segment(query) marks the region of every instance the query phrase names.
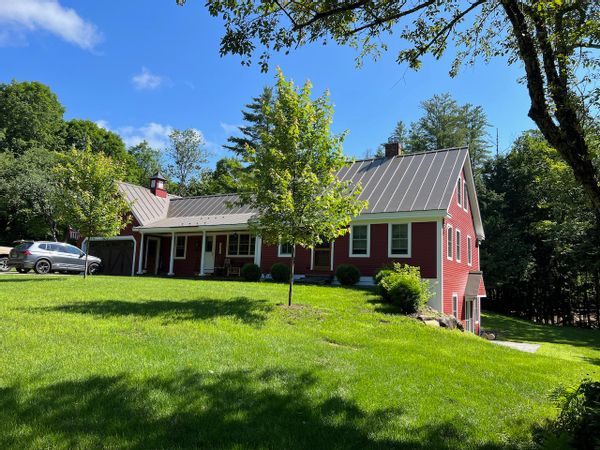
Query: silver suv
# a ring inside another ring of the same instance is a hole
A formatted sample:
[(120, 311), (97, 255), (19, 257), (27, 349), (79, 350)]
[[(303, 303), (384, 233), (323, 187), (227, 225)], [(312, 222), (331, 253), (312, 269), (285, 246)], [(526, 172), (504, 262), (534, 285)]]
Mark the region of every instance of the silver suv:
[[(8, 266), (14, 267), (20, 272), (24, 273), (28, 272), (32, 269), (39, 274), (46, 274), (54, 271), (58, 271), (63, 273), (72, 272), (83, 272), (85, 269), (85, 253), (78, 248), (69, 244), (57, 242), (23, 242), (10, 251), (8, 262)], [(88, 274), (95, 274), (99, 272), (101, 267), (101, 259), (90, 255), (88, 258)]]

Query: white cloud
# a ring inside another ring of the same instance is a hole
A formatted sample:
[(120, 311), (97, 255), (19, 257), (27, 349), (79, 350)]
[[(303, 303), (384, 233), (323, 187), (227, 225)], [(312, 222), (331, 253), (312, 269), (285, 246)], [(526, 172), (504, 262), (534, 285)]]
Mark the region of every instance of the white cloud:
[(9, 28), (9, 32), (3, 31), (0, 41), (0, 45), (24, 45), (26, 33), (38, 30), (44, 30), (58, 36), (64, 40), (85, 49), (91, 49), (102, 40), (102, 35), (94, 24), (81, 18), (74, 9), (64, 7), (56, 0), (0, 0), (0, 23)]
[(220, 125), (221, 127), (227, 135), (231, 135), (240, 134), (240, 129), (239, 129), (241, 125), (229, 124), (221, 122)]
[(95, 122), (97, 126), (106, 130), (109, 130), (110, 132), (109, 123), (105, 120), (99, 120)]
[(156, 89), (161, 86), (165, 80), (164, 78), (158, 75), (151, 73), (146, 67), (142, 67), (141, 72), (133, 76), (131, 80), (136, 89), (141, 90), (152, 90)]

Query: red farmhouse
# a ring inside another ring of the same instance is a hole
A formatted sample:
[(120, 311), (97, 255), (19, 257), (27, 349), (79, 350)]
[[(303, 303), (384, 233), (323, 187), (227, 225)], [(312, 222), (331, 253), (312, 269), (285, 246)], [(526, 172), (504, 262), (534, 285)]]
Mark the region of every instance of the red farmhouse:
[[(372, 275), (381, 267), (392, 262), (406, 263), (420, 267), (422, 276), (430, 281), (434, 294), (429, 303), (434, 308), (462, 320), (467, 329), (477, 333), (479, 329), (480, 298), (486, 295), (482, 275), (479, 269), (479, 246), (484, 236), (468, 149), (458, 148), (403, 155), (398, 144), (386, 144), (386, 157), (356, 161), (339, 171), (339, 178), (362, 184), (361, 198), (368, 200), (368, 208), (353, 220), (348, 234), (331, 243), (297, 251), (296, 273), (301, 277), (316, 275), (333, 276), (339, 264), (354, 264), (362, 274), (361, 283), (372, 283)], [(92, 238), (91, 253), (102, 257), (108, 273), (135, 274), (163, 274), (174, 276), (236, 275), (243, 263), (254, 262), (267, 274), (274, 263), (290, 261), (291, 249), (286, 245), (264, 245), (260, 237), (249, 234), (247, 222), (254, 212), (247, 207), (230, 207), (237, 195), (221, 195), (180, 198), (168, 194), (164, 185), (165, 179), (158, 173), (151, 180), (150, 188), (123, 183), (119, 186), (130, 204), (134, 222), (118, 237), (108, 240)]]

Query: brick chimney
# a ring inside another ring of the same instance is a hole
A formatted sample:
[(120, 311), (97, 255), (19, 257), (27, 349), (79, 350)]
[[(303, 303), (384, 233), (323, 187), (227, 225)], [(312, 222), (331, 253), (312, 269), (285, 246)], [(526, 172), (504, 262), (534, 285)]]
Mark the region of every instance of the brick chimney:
[(165, 177), (159, 172), (158, 172), (151, 177), (150, 178), (150, 189), (152, 193), (158, 197), (165, 198), (167, 197), (167, 192), (165, 188), (165, 182), (167, 181)]
[(389, 158), (397, 156), (402, 155), (402, 145), (398, 142), (388, 142), (384, 144), (385, 150), (385, 158)]

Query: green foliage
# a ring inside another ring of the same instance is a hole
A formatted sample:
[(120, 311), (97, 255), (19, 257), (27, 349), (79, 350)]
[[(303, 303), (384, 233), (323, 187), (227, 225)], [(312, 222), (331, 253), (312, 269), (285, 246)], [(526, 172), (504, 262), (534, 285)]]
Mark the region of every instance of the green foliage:
[[(130, 217), (128, 213), (130, 208), (118, 189), (117, 181), (123, 177), (123, 168), (109, 157), (101, 153), (94, 153), (89, 146), (83, 152), (73, 149), (61, 155), (59, 164), (55, 169), (61, 194), (55, 201), (63, 222), (78, 230), (84, 237), (112, 237), (118, 235), (123, 228), (128, 224)], [(87, 252), (86, 255), (86, 270), (83, 274), (87, 275)]]
[(394, 272), (394, 268), (393, 265), (389, 265), (383, 267), (377, 271), (373, 277), (375, 288), (376, 293), (388, 301), (389, 299), (388, 293), (381, 283), (381, 280)]
[(261, 270), (259, 266), (253, 263), (247, 263), (242, 266), (241, 271), (241, 276), (247, 281), (260, 281), (262, 274)]
[(64, 124), (63, 119), (64, 109), (56, 96), (49, 87), (38, 82), (21, 82), (13, 81), (8, 84), (0, 84), (0, 152), (9, 151), (20, 154), (33, 147), (44, 148), (50, 150), (60, 150), (63, 145)]
[[(267, 103), (263, 105), (265, 118), (270, 128), (269, 132), (262, 131), (259, 145), (255, 148), (249, 148), (246, 160), (253, 168), (245, 177), (244, 190), (241, 194), (241, 202), (254, 208), (258, 214), (248, 224), (268, 244), (288, 243), (294, 246), (312, 247), (323, 242), (330, 242), (346, 233), (352, 217), (357, 215), (368, 203), (356, 199), (362, 188), (339, 180), (336, 173), (347, 162), (342, 152), (343, 136), (332, 135), (330, 130), (333, 112), (327, 94), (311, 101), (311, 85), (308, 81), (300, 90), (278, 70), (275, 101), (272, 105)], [(293, 277), (290, 277), (290, 289), (289, 302), (291, 302)], [(293, 253), (291, 271), (293, 276), (294, 257)]]
[(207, 195), (231, 193), (235, 193), (239, 191), (241, 187), (241, 179), (244, 169), (241, 162), (237, 159), (233, 158), (223, 158), (216, 162), (215, 170), (207, 170), (203, 171), (199, 180), (191, 180), (187, 194), (192, 195)]
[(425, 306), (431, 295), (429, 289), (429, 284), (426, 280), (422, 280), (419, 267), (394, 263), (393, 270), (386, 269), (380, 272), (376, 275), (378, 279), (378, 290), (385, 293), (385, 298), (389, 300), (397, 306), (403, 312), (407, 314), (417, 312)]
[(60, 237), (59, 232), (60, 225), (55, 203), (60, 194), (56, 175), (52, 169), (57, 161), (57, 153), (35, 147), (25, 151), (21, 156), (10, 153), (0, 153), (0, 219), (0, 229), (4, 241), (9, 241), (17, 239), (51, 239), (56, 240)]
[(281, 283), (285, 282), (285, 283), (289, 282), (290, 276), (290, 270), (288, 265), (281, 263), (275, 263), (271, 268), (270, 273), (273, 281)]
[(144, 140), (138, 144), (130, 147), (127, 149), (127, 153), (135, 160), (138, 167), (136, 183), (142, 186), (147, 186), (150, 177), (161, 170), (161, 155), (160, 150), (152, 148), (147, 141)]
[(227, 138), (228, 143), (222, 147), (234, 152), (237, 157), (244, 157), (247, 153), (247, 147), (255, 148), (259, 145), (262, 133), (268, 133), (270, 125), (265, 114), (263, 105), (273, 105), (273, 88), (269, 86), (263, 88), (261, 95), (253, 98), (251, 103), (246, 105), (246, 110), (242, 110), (244, 124), (239, 129), (242, 136), (233, 135)]
[[(560, 411), (558, 417), (551, 425), (548, 431), (558, 437), (560, 441), (570, 444), (571, 448), (590, 450), (600, 448), (600, 382), (586, 379), (579, 384), (568, 388), (561, 387), (554, 392), (553, 398)], [(553, 441), (546, 435), (546, 443)]]
[(189, 185), (190, 179), (198, 176), (202, 168), (202, 164), (206, 163), (208, 154), (204, 147), (205, 143), (204, 139), (201, 133), (194, 129), (178, 130), (174, 129), (170, 135), (170, 146), (167, 153), (172, 163), (168, 165), (167, 170), (168, 175), (174, 178), (177, 183), (176, 192), (179, 196), (184, 196), (188, 194)]
[(353, 285), (357, 283), (360, 279), (360, 272), (356, 266), (349, 264), (342, 264), (337, 267), (335, 275), (340, 284), (347, 286)]

